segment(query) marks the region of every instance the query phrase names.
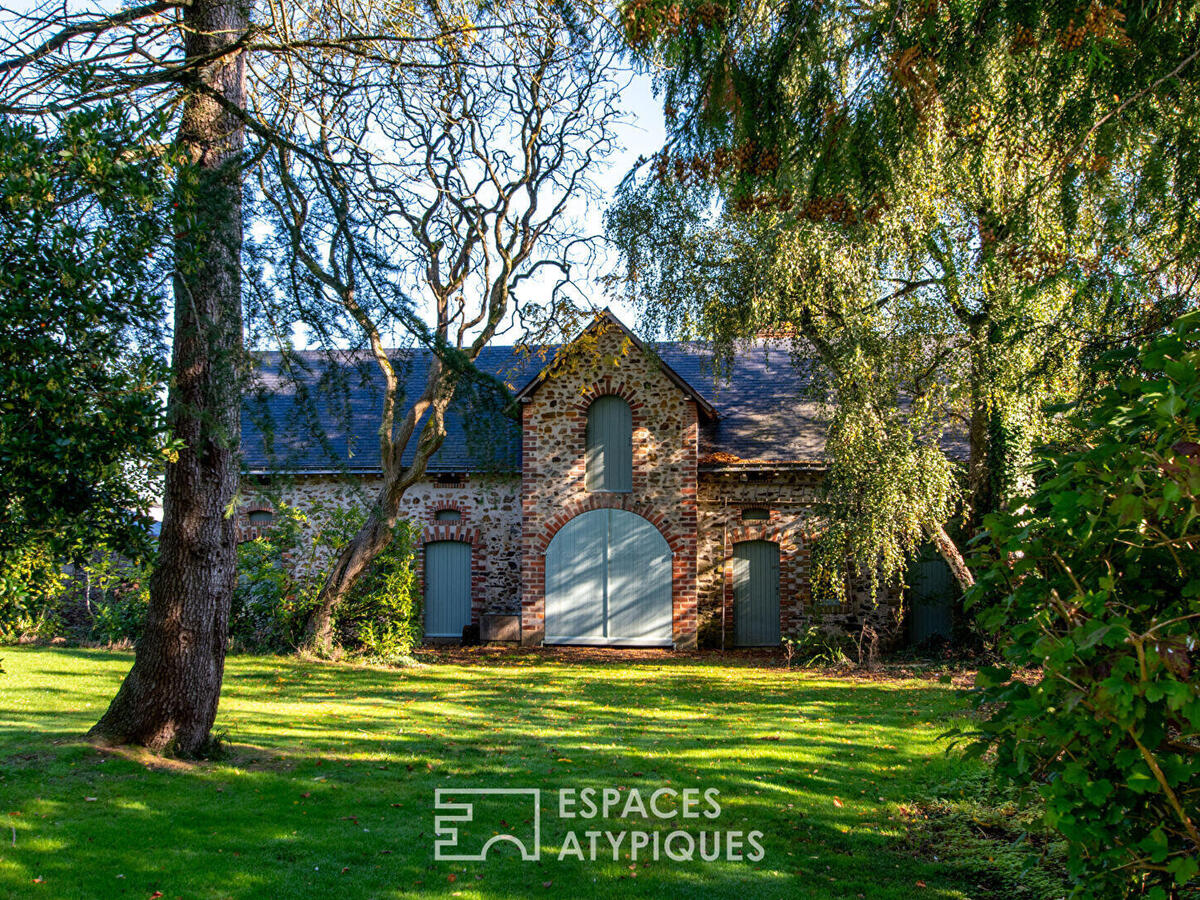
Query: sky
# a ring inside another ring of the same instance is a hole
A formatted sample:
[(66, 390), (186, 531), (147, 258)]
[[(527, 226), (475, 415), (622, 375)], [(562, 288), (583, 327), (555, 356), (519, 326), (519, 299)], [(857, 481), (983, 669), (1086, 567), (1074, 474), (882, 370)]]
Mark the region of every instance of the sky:
[[(600, 195), (598, 202), (589, 203), (582, 197), (569, 205), (565, 214), (580, 221), (580, 234), (602, 234), (604, 210), (613, 196), (617, 186), (640, 156), (649, 156), (662, 148), (665, 132), (661, 104), (653, 95), (651, 78), (647, 75), (627, 73), (628, 83), (620, 97), (622, 110), (628, 118), (616, 127), (619, 149), (594, 176)], [(593, 281), (587, 284), (583, 294), (598, 307), (609, 305), (630, 327), (637, 324), (634, 310), (608, 296), (600, 285)], [(11, 23), (15, 18), (44, 6), (46, 0), (13, 0), (5, 3), (0, 15), (0, 23)], [(113, 0), (66, 0), (65, 7), (73, 12), (109, 10), (121, 5)], [(610, 254), (601, 257), (592, 274), (599, 275), (612, 270), (617, 260)], [(536, 292), (526, 290), (530, 299), (537, 300)], [(549, 292), (550, 284), (545, 284), (545, 293)], [(508, 335), (506, 342), (517, 336)]]
[[(604, 229), (604, 214), (620, 183), (641, 156), (648, 157), (660, 150), (665, 140), (665, 126), (661, 103), (654, 96), (651, 76), (626, 72), (624, 76), (629, 82), (619, 95), (624, 119), (615, 128), (619, 150), (592, 174), (600, 195), (595, 203), (580, 197), (568, 205), (564, 215), (579, 220), (579, 234), (602, 234)], [(631, 329), (637, 325), (636, 311), (607, 293), (594, 279), (613, 270), (619, 260), (610, 252), (598, 260), (592, 272), (593, 279), (585, 284), (584, 294), (598, 307), (609, 306)], [(527, 285), (522, 289), (525, 300), (539, 300), (537, 290)], [(512, 343), (520, 337), (512, 331), (497, 339), (496, 343)], [(549, 293), (553, 282), (542, 284), (545, 295)]]

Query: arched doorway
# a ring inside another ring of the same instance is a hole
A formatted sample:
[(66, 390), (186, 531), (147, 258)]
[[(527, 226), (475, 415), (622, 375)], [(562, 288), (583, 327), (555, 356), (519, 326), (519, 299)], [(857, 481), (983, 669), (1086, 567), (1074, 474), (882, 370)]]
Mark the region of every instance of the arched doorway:
[(672, 553), (666, 540), (650, 522), (631, 512), (619, 509), (595, 509), (583, 513), (566, 523), (552, 539), (545, 554), (545, 644), (672, 646)]

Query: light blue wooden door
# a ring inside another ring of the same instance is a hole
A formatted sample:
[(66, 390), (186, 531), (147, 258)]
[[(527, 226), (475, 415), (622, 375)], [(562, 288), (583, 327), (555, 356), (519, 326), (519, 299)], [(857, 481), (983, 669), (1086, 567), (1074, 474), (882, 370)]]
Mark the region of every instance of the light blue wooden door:
[(425, 544), (424, 552), (425, 608), (425, 637), (448, 637), (461, 638), (463, 628), (471, 622), (471, 549), (468, 543), (456, 541), (439, 541)]
[(733, 550), (733, 568), (735, 643), (739, 646), (773, 646), (780, 644), (780, 609), (779, 600), (780, 560), (778, 544), (766, 541), (748, 541), (735, 544)]
[(586, 512), (568, 523), (555, 535), (547, 549), (545, 567), (546, 589), (546, 625), (548, 642), (551, 636), (601, 642), (605, 636), (605, 621), (607, 510)]
[(669, 646), (672, 642), (672, 609), (671, 596), (672, 558), (669, 546), (657, 529), (643, 518), (625, 510), (607, 509), (585, 512), (563, 526), (548, 546), (545, 561), (546, 583), (546, 644), (598, 644), (644, 646)]
[(610, 642), (639, 645), (671, 645), (672, 639), (672, 555), (666, 540), (652, 524), (635, 514), (624, 510), (609, 510), (607, 591), (608, 635)]

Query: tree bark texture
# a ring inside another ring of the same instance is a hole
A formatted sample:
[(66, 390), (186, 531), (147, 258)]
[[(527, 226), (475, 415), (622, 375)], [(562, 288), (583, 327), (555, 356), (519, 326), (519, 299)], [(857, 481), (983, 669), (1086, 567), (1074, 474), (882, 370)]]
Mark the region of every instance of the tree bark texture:
[(926, 525), (926, 534), (946, 563), (959, 586), (964, 592), (976, 583), (974, 577), (966, 563), (964, 556), (953, 540), (946, 531), (943, 525)]
[(186, 83), (178, 139), (190, 165), (182, 169), (176, 186), (177, 219), (175, 245), (173, 372), (167, 407), (174, 437), (182, 443), (177, 459), (167, 466), (159, 561), (151, 580), (148, 617), (133, 666), (112, 703), (89, 734), (102, 742), (143, 745), (157, 752), (193, 757), (208, 747), (222, 683), (230, 605), (236, 575), (235, 536), (231, 506), (237, 490), (240, 431), (241, 282), (243, 126), (231, 107), (243, 108), (245, 96), (245, 61), (242, 51), (221, 53), (243, 37), (249, 25), (250, 0), (195, 0), (181, 13), (184, 48), (188, 60), (203, 60)]

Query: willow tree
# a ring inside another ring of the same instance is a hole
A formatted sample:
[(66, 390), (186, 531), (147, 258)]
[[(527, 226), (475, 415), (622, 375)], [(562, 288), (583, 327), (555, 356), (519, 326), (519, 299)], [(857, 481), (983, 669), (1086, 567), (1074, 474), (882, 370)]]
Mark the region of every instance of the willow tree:
[(730, 342), (765, 329), (794, 334), (799, 354), (818, 358), (830, 409), (827, 529), (817, 548), (817, 574), (833, 591), (843, 585), (847, 558), (857, 559), (879, 578), (898, 578), (919, 540), (932, 539), (964, 585), (972, 581), (960, 544), (1019, 485), (1029, 445), (1055, 437), (1062, 426), (1050, 407), (1078, 396), (1091, 358), (1108, 346), (1154, 330), (1190, 304), (1196, 275), (1197, 95), (1186, 75), (1195, 60), (1196, 5), (1145, 8), (1129, 18), (1098, 3), (1083, 11), (1036, 2), (986, 6), (928, 3), (913, 7), (889, 1), (875, 4), (626, 4), (627, 39), (637, 52), (666, 66), (660, 78), (670, 133), (669, 145), (627, 180), (608, 221), (627, 263), (626, 289), (661, 326)]

